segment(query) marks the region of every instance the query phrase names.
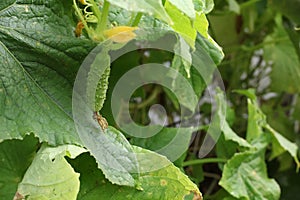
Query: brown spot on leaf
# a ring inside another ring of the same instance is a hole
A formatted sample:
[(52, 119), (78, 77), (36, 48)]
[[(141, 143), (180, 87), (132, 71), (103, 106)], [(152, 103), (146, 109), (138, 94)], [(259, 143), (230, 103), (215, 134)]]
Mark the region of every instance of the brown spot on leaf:
[(197, 191), (192, 191), (194, 194), (193, 200), (202, 200), (202, 197), (201, 193), (200, 193)]
[(168, 183), (165, 179), (161, 179), (160, 182), (161, 187), (162, 186), (166, 186)]
[(17, 191), (13, 199), (14, 200), (21, 200), (25, 199), (24, 196), (23, 196), (18, 192)]

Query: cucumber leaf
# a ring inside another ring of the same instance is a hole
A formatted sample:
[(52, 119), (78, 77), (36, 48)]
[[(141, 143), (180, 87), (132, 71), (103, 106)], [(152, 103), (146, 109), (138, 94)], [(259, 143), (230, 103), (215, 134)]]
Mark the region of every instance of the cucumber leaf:
[[(184, 199), (185, 196), (191, 195), (196, 200), (201, 200), (202, 198), (197, 186), (189, 180), (187, 176), (183, 174), (183, 173), (164, 157), (149, 151), (137, 147), (133, 147), (136, 153), (148, 154), (155, 160), (148, 160), (143, 163), (147, 165), (152, 165), (159, 162), (166, 163), (166, 167), (153, 171), (141, 173), (140, 183), (143, 190), (137, 190), (134, 188), (114, 185), (107, 181), (101, 171), (97, 169), (94, 159), (87, 154), (83, 154), (74, 160), (69, 160), (69, 161), (77, 172), (80, 173), (80, 182), (81, 180), (80, 190), (78, 196), (78, 200), (109, 199), (130, 199), (134, 200), (143, 199), (147, 200), (158, 199)], [(150, 166), (144, 166), (148, 169)]]
[(226, 99), (223, 93), (219, 90), (217, 93), (216, 99), (217, 103), (217, 110), (215, 115), (211, 124), (211, 131), (209, 132), (215, 140), (219, 138), (219, 132), (222, 132), (225, 141), (231, 141), (235, 143), (239, 146), (245, 148), (251, 148), (251, 145), (244, 139), (236, 134), (231, 128), (228, 123), (226, 119), (227, 103)]
[(225, 164), (223, 174), (221, 179), (219, 183), (224, 189), (234, 197), (247, 200), (254, 199), (259, 199), (261, 200), (266, 199), (271, 200), (275, 200), (279, 199), (280, 195), (280, 188), (274, 179), (269, 179), (267, 175), (266, 165), (264, 159), (264, 151), (255, 152), (251, 152), (247, 151), (249, 152), (238, 153)]
[(194, 47), (197, 32), (194, 28), (192, 24), (192, 21), (186, 16), (177, 8), (175, 6), (168, 2), (166, 2), (165, 5), (166, 10), (168, 14), (171, 18), (173, 22), (173, 23), (171, 26), (174, 30), (175, 31), (179, 33), (186, 41), (191, 47)]
[(178, 0), (169, 0), (169, 2), (175, 6), (181, 11), (193, 20), (194, 18), (195, 20), (196, 15), (194, 6), (193, 1), (194, 0), (184, 0), (186, 1)]
[(65, 159), (64, 156), (67, 156), (71, 158), (75, 158), (82, 153), (87, 151), (83, 148), (71, 145), (66, 145), (55, 147), (48, 147), (45, 145), (43, 145), (35, 157), (32, 163), (26, 172), (21, 183), (19, 184), (17, 193), (20, 195), (29, 199), (66, 199), (75, 200), (77, 196), (79, 189), (79, 174), (75, 173), (73, 169), (70, 165)]
[(210, 12), (211, 12), (214, 7), (214, 0), (193, 0), (195, 8), (195, 10), (201, 13), (205, 13), (206, 14)]
[(14, 196), (17, 190), (18, 185), (21, 181), (27, 169), (30, 165), (36, 153), (38, 146), (38, 139), (33, 137), (33, 135), (28, 135), (30, 136), (25, 136), (23, 140), (7, 140), (1, 143), (0, 144), (0, 195), (2, 199), (13, 199)]
[(173, 161), (177, 160), (183, 153), (187, 151), (189, 145), (191, 140), (192, 134), (195, 131), (197, 131), (197, 128), (190, 127), (188, 128), (180, 127), (182, 128), (172, 128), (160, 127), (161, 131), (159, 132), (155, 135), (151, 137), (147, 138), (132, 138), (131, 143), (132, 144), (155, 152), (165, 156), (170, 160)]
[(162, 1), (160, 0), (130, 0), (126, 1), (122, 0), (106, 0), (109, 2), (113, 5), (117, 6), (126, 10), (133, 12), (139, 12), (151, 15), (153, 15), (159, 18), (168, 23), (172, 23), (172, 21), (170, 17), (169, 17), (162, 4)]
[(264, 58), (271, 63), (272, 67), (271, 78), (272, 81), (271, 86), (272, 90), (276, 92), (283, 92), (294, 93), (299, 92), (300, 78), (300, 63), (298, 55), (294, 45), (293, 44), (284, 28), (281, 24), (281, 20), (278, 20), (277, 25), (273, 33), (265, 38), (265, 42), (270, 44), (264, 46)]
[(90, 49), (95, 46), (92, 42), (85, 39), (79, 39), (74, 36), (73, 30), (75, 25), (72, 19), (71, 6), (71, 2), (64, 2), (56, 0), (40, 1), (31, 1), (22, 0), (18, 1), (7, 1), (1, 2), (0, 17), (0, 88), (0, 140), (16, 138), (20, 139), (29, 133), (34, 133), (42, 142), (47, 142), (51, 145), (56, 145), (68, 143), (82, 144), (76, 132), (74, 124), (71, 115), (71, 105), (72, 85), (81, 62)]

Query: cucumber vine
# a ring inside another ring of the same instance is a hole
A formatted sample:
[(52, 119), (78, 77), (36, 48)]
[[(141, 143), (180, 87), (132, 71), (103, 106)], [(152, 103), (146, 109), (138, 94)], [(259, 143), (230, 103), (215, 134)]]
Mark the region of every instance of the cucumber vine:
[[(125, 43), (137, 36), (132, 32), (137, 29), (137, 27), (123, 26), (119, 26), (108, 29), (108, 19), (110, 4), (108, 1), (104, 0), (103, 5), (98, 4), (93, 0), (77, 0), (82, 4), (78, 6), (76, 0), (73, 0), (74, 7), (76, 16), (78, 17), (79, 21), (76, 27), (75, 32), (76, 37), (79, 37), (81, 34), (83, 29), (85, 29), (88, 35), (93, 41), (98, 42), (103, 42), (108, 38), (112, 41), (118, 43)], [(94, 112), (94, 117), (98, 122), (104, 131), (108, 125), (106, 121), (99, 112), (103, 106), (105, 100), (109, 82), (108, 83), (108, 79), (110, 74), (110, 65), (104, 70), (103, 74), (98, 74), (101, 70), (102, 65), (99, 65), (97, 58), (95, 64), (91, 68), (91, 70), (88, 75), (87, 93), (88, 101), (90, 101), (90, 105)], [(132, 17), (131, 21), (132, 21), (131, 25), (137, 26), (143, 14), (139, 13), (137, 15)], [(93, 83), (98, 82), (96, 88)], [(106, 52), (100, 52), (98, 56), (103, 55), (101, 54)], [(93, 91), (96, 89), (95, 96)], [(99, 7), (102, 6), (101, 12)]]
[[(110, 3), (105, 0), (102, 7), (102, 11), (100, 11), (99, 6), (94, 0), (79, 0), (81, 5), (82, 6), (78, 6), (76, 0), (73, 0), (73, 4), (75, 11), (76, 16), (77, 16), (82, 23), (88, 35), (92, 40), (100, 42), (106, 39), (103, 33), (107, 28), (108, 17), (109, 11)], [(94, 28), (95, 23), (96, 27)], [(83, 5), (83, 8), (79, 8), (82, 7)], [(89, 25), (92, 24), (94, 25)]]
[[(109, 38), (118, 43), (125, 43), (137, 36), (132, 32), (137, 29), (137, 27), (142, 17), (142, 13), (133, 14), (129, 22), (128, 26), (121, 26), (109, 25), (108, 22), (109, 22), (108, 18), (110, 6), (109, 2), (105, 0), (101, 6), (100, 2), (99, 5), (93, 0), (78, 0), (81, 4), (79, 7), (76, 0), (73, 0), (74, 7), (76, 16), (78, 17), (79, 21), (76, 28), (75, 34), (78, 38), (82, 33), (82, 29), (85, 29), (90, 39), (96, 42), (101, 42)], [(100, 8), (99, 10), (100, 5), (102, 8), (100, 12)]]

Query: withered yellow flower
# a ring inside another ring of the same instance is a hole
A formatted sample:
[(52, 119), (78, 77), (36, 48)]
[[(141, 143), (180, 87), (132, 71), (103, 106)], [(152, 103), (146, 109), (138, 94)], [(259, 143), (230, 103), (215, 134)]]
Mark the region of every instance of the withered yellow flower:
[(138, 29), (138, 27), (122, 26), (116, 26), (118, 27), (114, 27), (103, 32), (105, 37), (110, 39), (115, 42), (120, 43), (125, 43), (135, 38), (136, 36), (136, 35), (133, 31)]

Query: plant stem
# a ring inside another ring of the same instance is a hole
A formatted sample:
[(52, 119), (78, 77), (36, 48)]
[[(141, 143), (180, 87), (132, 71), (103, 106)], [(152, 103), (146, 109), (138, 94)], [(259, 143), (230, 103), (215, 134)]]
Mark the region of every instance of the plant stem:
[(79, 18), (83, 24), (85, 29), (90, 37), (92, 36), (93, 32), (88, 26), (85, 20), (83, 15), (82, 14), (82, 13), (78, 7), (77, 6), (76, 0), (73, 0), (73, 6)]
[(252, 52), (259, 49), (263, 48), (265, 46), (275, 44), (280, 42), (287, 41), (288, 39), (288, 37), (284, 37), (280, 38), (274, 39), (270, 41), (263, 42), (255, 46), (250, 47), (244, 46), (241, 47), (241, 49), (245, 51)]
[(92, 5), (92, 10), (94, 14), (98, 20), (99, 23), (101, 19), (101, 13), (98, 6), (95, 2), (94, 0), (90, 0), (90, 2)]
[(206, 177), (213, 178), (217, 180), (221, 179), (221, 176), (218, 174), (206, 172), (203, 172), (203, 175)]
[(131, 15), (130, 19), (127, 24), (127, 26), (131, 26), (136, 16), (136, 14), (135, 13), (131, 13)]
[(105, 29), (106, 31), (108, 18), (110, 3), (105, 0), (104, 1), (102, 12), (101, 19), (99, 24), (96, 30), (97, 30), (97, 32), (102, 34)]
[(143, 14), (139, 12), (139, 14), (138, 12), (134, 19), (131, 25), (133, 27), (138, 26), (139, 23), (141, 19)]
[(226, 163), (227, 161), (227, 159), (221, 158), (203, 158), (205, 159), (200, 159), (187, 161), (183, 163), (182, 167), (184, 167), (188, 166), (201, 164), (214, 163)]
[(157, 96), (161, 91), (162, 90), (158, 87), (155, 87), (154, 91), (153, 92), (148, 99), (147, 99), (141, 103), (139, 104), (130, 104), (129, 107), (132, 108), (140, 109), (145, 107), (151, 104), (153, 100), (155, 100)]
[(236, 52), (242, 50), (246, 52), (252, 52), (256, 50), (258, 50), (264, 47), (265, 46), (275, 44), (281, 42), (287, 41), (288, 39), (288, 37), (280, 37), (282, 38), (277, 38), (272, 40), (263, 42), (257, 45), (249, 47), (250, 46), (242, 45), (237, 45), (229, 46), (227, 50), (228, 55), (230, 53)]
[(206, 195), (210, 195), (212, 193), (218, 182), (215, 178), (209, 186), (205, 194)]
[(240, 6), (240, 8), (244, 8), (252, 5), (262, 0), (250, 0), (244, 3), (241, 3)]
[(271, 107), (275, 110), (279, 107), (282, 100), (285, 94), (284, 92), (281, 92), (277, 98), (275, 102), (273, 107)]

